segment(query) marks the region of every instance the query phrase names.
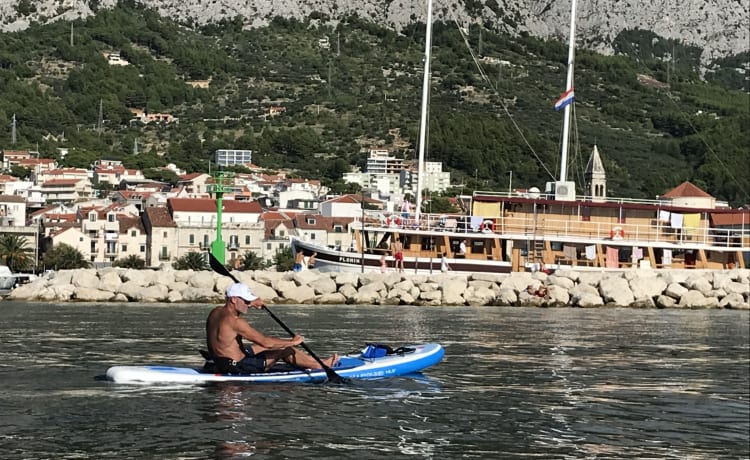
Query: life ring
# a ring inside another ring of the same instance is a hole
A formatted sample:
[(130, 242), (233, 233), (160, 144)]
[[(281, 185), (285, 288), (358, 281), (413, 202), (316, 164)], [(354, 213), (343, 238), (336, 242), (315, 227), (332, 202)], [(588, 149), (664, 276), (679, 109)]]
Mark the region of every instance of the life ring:
[(486, 220), (482, 222), (482, 227), (481, 229), (483, 233), (494, 233), (495, 229), (495, 222), (492, 220)]
[(619, 240), (624, 239), (625, 235), (624, 231), (621, 226), (617, 226), (612, 228), (610, 232), (610, 238), (613, 240)]

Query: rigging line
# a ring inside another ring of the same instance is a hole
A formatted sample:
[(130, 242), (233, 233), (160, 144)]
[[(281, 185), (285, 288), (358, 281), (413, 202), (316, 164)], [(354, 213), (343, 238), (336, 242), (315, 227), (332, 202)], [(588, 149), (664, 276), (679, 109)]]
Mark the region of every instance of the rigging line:
[[(702, 134), (692, 123), (688, 117), (684, 117), (685, 120), (708, 150), (715, 158), (725, 171), (725, 172), (735, 183), (738, 187), (739, 191), (744, 194), (745, 198), (750, 198), (750, 195), (747, 190), (744, 190), (739, 182), (730, 171), (730, 170), (707, 142)], [(677, 104), (670, 90), (667, 90), (666, 94), (671, 103), (675, 105), (679, 112), (683, 113), (682, 109)]]
[(515, 128), (537, 161), (550, 177), (554, 180), (555, 176), (550, 171), (530, 144), (513, 117), (498, 91), (496, 86), (492, 83), (479, 62), (475, 53), (468, 41), (467, 35), (465, 34), (457, 20), (453, 16), (453, 21), (456, 25), (466, 46), (469, 51), (473, 61), (483, 79), (498, 97), (504, 111)]

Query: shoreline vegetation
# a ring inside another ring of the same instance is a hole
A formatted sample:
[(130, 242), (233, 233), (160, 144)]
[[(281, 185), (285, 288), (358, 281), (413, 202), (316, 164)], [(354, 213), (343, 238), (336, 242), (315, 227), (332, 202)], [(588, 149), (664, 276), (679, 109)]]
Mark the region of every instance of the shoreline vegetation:
[[(332, 273), (307, 270), (301, 272), (239, 271), (233, 273), (269, 304), (354, 304), (444, 306), (501, 306), (673, 308), (722, 308), (750, 310), (750, 269), (714, 270), (676, 270), (660, 271), (639, 269), (613, 272), (559, 270), (551, 274), (537, 272), (454, 274), (450, 272), (425, 275), (393, 272), (383, 273)], [(164, 265), (159, 271), (113, 268), (64, 270), (48, 273), (30, 283), (15, 288), (4, 298), (19, 301), (80, 302), (199, 303), (221, 303), (224, 299), (224, 291), (233, 280), (210, 271), (176, 270)]]

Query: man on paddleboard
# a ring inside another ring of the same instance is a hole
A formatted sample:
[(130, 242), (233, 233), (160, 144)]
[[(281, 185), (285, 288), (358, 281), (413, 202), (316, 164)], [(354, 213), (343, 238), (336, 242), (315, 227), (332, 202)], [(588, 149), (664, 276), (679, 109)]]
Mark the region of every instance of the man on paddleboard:
[[(305, 342), (301, 335), (296, 335), (290, 339), (285, 339), (267, 336), (251, 326), (241, 315), (246, 313), (251, 306), (261, 310), (264, 306), (263, 300), (252, 293), (248, 286), (242, 283), (234, 283), (226, 289), (226, 304), (213, 308), (208, 317), (206, 323), (207, 344), (209, 352), (217, 366), (219, 373), (230, 373), (233, 367), (244, 373), (254, 373), (267, 371), (277, 362), (282, 360), (296, 367), (307, 369), (321, 368), (315, 359), (295, 347)], [(338, 356), (334, 354), (322, 362), (327, 366), (332, 367), (338, 362)], [(242, 338), (252, 342), (252, 346), (246, 348), (242, 342)]]

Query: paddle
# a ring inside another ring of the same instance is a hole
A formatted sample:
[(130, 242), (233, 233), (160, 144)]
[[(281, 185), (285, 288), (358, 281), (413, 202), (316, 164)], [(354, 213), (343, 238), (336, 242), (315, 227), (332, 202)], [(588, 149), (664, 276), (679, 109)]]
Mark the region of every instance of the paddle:
[[(343, 383), (345, 380), (329, 367), (303, 342), (301, 345), (305, 351), (319, 363), (326, 373), (328, 379), (335, 383)], [(239, 283), (240, 282), (213, 254), (209, 253), (209, 264), (213, 271), (222, 275), (230, 277), (234, 282)], [(264, 304), (262, 308), (293, 338), (296, 334), (288, 327)]]

